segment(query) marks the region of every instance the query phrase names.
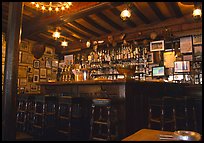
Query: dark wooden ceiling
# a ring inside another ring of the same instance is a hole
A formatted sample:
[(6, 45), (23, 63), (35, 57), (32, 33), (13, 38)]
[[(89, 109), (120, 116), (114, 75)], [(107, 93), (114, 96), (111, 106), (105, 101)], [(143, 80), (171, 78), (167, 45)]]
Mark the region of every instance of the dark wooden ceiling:
[[(58, 13), (54, 12), (52, 14), (38, 10), (33, 7), (30, 2), (24, 2), (22, 34), (22, 38), (36, 41), (56, 48), (56, 52), (60, 53), (65, 54), (76, 51), (86, 48), (85, 44), (87, 40), (104, 40), (107, 44), (107, 36), (113, 36), (115, 41), (120, 41), (120, 35), (125, 33), (127, 39), (137, 39), (148, 38), (150, 33), (154, 31), (161, 35), (162, 28), (172, 25), (187, 23), (193, 23), (192, 13), (194, 6), (191, 2), (186, 3), (176, 2), (133, 2), (129, 3), (119, 2), (74, 2), (70, 9), (63, 12)], [(7, 22), (8, 16), (9, 2), (2, 2), (2, 31), (6, 33), (7, 29)], [(130, 9), (132, 15), (130, 19), (126, 21), (124, 21), (120, 18), (120, 14), (122, 10), (127, 7)], [(60, 27), (62, 38), (54, 40), (52, 36), (52, 32), (55, 31), (56, 27)], [(69, 41), (69, 46), (65, 48), (61, 47), (61, 42), (65, 39)]]

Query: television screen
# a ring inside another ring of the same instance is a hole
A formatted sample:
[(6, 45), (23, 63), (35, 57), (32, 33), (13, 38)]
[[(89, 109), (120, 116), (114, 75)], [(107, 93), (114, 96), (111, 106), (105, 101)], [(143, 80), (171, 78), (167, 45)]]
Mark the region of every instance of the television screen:
[(175, 73), (186, 72), (190, 72), (190, 61), (177, 61), (175, 62), (174, 63), (174, 71)]
[(154, 77), (165, 76), (165, 67), (164, 66), (160, 66), (158, 67), (152, 67), (152, 76)]

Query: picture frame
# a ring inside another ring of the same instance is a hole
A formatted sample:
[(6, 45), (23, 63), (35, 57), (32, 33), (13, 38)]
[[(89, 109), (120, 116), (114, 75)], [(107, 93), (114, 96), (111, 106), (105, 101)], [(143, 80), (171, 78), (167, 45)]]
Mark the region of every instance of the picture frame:
[(39, 75), (34, 75), (33, 80), (34, 83), (39, 82)]
[(33, 82), (33, 74), (28, 74), (27, 79), (28, 82)]
[(164, 40), (159, 40), (161, 41), (154, 41), (150, 42), (150, 50), (151, 52), (156, 51), (163, 51), (164, 49)]
[(27, 84), (27, 78), (19, 78), (19, 86), (26, 86)]
[(180, 52), (183, 53), (192, 53), (192, 37), (190, 36), (186, 37), (184, 37), (180, 38)]
[(202, 54), (202, 45), (200, 45), (192, 47), (194, 48), (194, 55), (197, 56), (201, 56)]
[(47, 69), (47, 77), (51, 77), (52, 71), (51, 73), (51, 69)]
[(19, 66), (18, 69), (18, 77), (25, 78), (27, 77), (27, 66)]
[(21, 41), (20, 46), (20, 50), (23, 51), (28, 51), (29, 49), (29, 42), (27, 41)]
[(58, 60), (52, 60), (52, 67), (54, 67), (58, 68)]
[(186, 61), (193, 61), (193, 57), (190, 53), (190, 55), (183, 55), (183, 60)]
[(33, 63), (32, 54), (26, 52), (22, 52), (21, 59), (21, 63), (33, 64), (31, 63)]
[(193, 38), (193, 45), (203, 44), (202, 43), (202, 35), (194, 35)]
[(39, 75), (39, 69), (34, 69), (34, 75)]
[(47, 47), (45, 47), (45, 51), (44, 54), (49, 55), (53, 55), (54, 53), (53, 48)]
[(52, 61), (51, 58), (47, 57), (46, 60), (46, 68), (51, 68)]
[(40, 66), (41, 68), (45, 68), (46, 67), (45, 64), (46, 66), (46, 61), (44, 57), (42, 57), (40, 61)]
[(38, 60), (34, 60), (33, 63), (33, 68), (40, 68), (40, 61)]
[(46, 68), (40, 68), (40, 78), (46, 78)]
[(31, 92), (35, 92), (38, 91), (38, 86), (35, 84), (30, 84), (30, 90)]
[(149, 53), (147, 55), (147, 61), (149, 64), (153, 64), (154, 62), (154, 56), (153, 52)]

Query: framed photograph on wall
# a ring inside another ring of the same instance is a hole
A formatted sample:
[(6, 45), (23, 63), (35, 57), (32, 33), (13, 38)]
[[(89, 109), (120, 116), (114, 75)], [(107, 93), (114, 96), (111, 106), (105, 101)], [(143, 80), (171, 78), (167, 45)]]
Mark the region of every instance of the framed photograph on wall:
[(34, 83), (39, 82), (39, 75), (34, 75), (33, 80)]
[(186, 61), (192, 61), (193, 59), (192, 55), (183, 55), (183, 60)]
[(28, 82), (33, 82), (33, 74), (28, 74), (27, 79)]
[(193, 38), (193, 45), (202, 44), (202, 35), (194, 35)]
[(150, 51), (163, 51), (164, 49), (164, 40), (159, 40), (161, 41), (156, 41), (150, 42)]
[(58, 65), (58, 60), (52, 60), (52, 67), (56, 67), (57, 69)]
[(33, 59), (32, 54), (26, 52), (22, 52), (21, 59), (22, 64), (23, 63), (32, 64), (33, 63)]
[(33, 63), (33, 68), (40, 68), (40, 61), (38, 60), (34, 60)]
[(41, 68), (45, 68), (46, 61), (44, 57), (43, 56), (40, 60), (40, 66)]
[(188, 37), (186, 37), (180, 38), (180, 52), (183, 53), (191, 53), (192, 51), (192, 37), (190, 36)]
[(51, 68), (52, 60), (52, 59), (47, 57), (46, 60), (46, 68)]
[(20, 50), (23, 51), (28, 51), (29, 49), (29, 42), (27, 41), (21, 41), (20, 46)]
[(175, 51), (174, 53), (174, 51), (170, 51), (168, 52), (164, 52), (164, 65), (166, 68), (170, 68), (174, 67), (174, 61), (176, 61)]
[(27, 76), (27, 66), (19, 66), (18, 71), (18, 77), (26, 78)]
[(46, 68), (40, 68), (40, 78), (46, 78)]
[(19, 85), (22, 86), (26, 86), (27, 84), (27, 78), (19, 78)]
[(34, 69), (34, 75), (39, 75), (39, 69)]
[(154, 56), (153, 52), (149, 53), (147, 55), (147, 62), (150, 64), (154, 63)]
[(43, 52), (47, 55), (53, 55), (54, 53), (53, 49), (49, 47), (45, 47), (45, 52)]
[(30, 91), (32, 92), (36, 92), (38, 88), (39, 87), (35, 84), (30, 84)]

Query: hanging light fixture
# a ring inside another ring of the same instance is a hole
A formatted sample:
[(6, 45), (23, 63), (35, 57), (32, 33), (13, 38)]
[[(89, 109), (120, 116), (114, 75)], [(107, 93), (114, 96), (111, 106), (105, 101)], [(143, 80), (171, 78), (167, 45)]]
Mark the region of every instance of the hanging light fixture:
[(120, 15), (121, 19), (125, 21), (126, 20), (130, 18), (131, 14), (130, 10), (126, 8), (126, 9), (123, 10)]
[(194, 3), (193, 17), (195, 20), (200, 20), (202, 17), (202, 11), (201, 7), (199, 3)]
[(72, 7), (72, 2), (31, 2), (31, 3), (35, 8), (40, 9), (44, 12), (44, 11), (48, 11), (50, 12), (54, 11), (56, 12), (63, 11), (70, 8), (71, 5)]
[(55, 32), (54, 31), (52, 36), (54, 37), (54, 38), (56, 41), (59, 37), (60, 39), (60, 32), (57, 30), (60, 28), (57, 28)]
[(66, 47), (68, 46), (68, 42), (64, 40), (64, 41), (61, 42), (61, 46)]

